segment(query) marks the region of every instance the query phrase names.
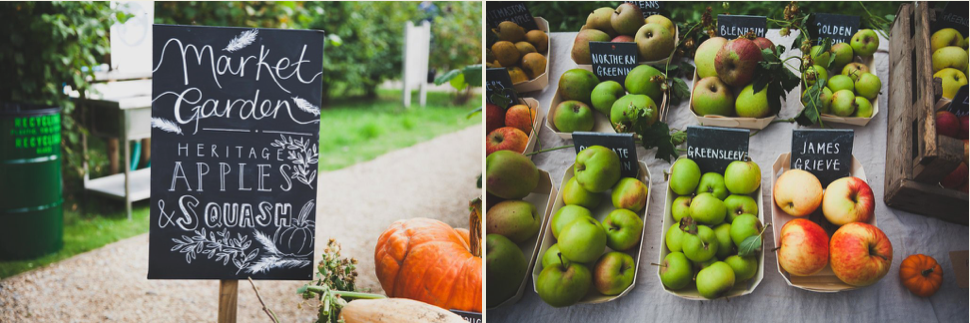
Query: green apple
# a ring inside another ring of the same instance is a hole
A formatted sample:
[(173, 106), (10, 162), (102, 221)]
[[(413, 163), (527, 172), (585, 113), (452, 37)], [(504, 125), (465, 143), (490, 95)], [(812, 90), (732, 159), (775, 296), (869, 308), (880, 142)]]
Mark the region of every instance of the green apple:
[(592, 213), (587, 209), (581, 206), (575, 205), (565, 205), (555, 212), (551, 221), (551, 227), (554, 238), (559, 238), (560, 233), (565, 226), (576, 220), (583, 218), (593, 218)]
[(715, 58), (719, 50), (726, 44), (728, 40), (722, 37), (712, 37), (699, 45), (695, 52), (694, 61), (696, 65), (696, 69), (697, 77), (702, 78), (717, 76), (715, 65)]
[[(592, 72), (588, 70), (580, 68), (576, 68), (567, 71), (562, 74), (559, 81), (559, 88), (558, 92), (561, 100), (566, 101), (574, 100), (589, 104), (591, 103), (591, 94), (593, 90), (600, 82), (597, 76)], [(608, 36), (601, 32), (602, 36), (608, 37), (604, 41), (609, 41)], [(587, 60), (591, 57), (587, 52), (585, 56)], [(588, 44), (586, 47), (588, 52)]]
[(615, 101), (626, 94), (626, 92), (621, 84), (615, 81), (610, 80), (599, 83), (592, 91), (591, 96), (592, 105), (595, 110), (602, 113), (609, 118), (611, 109)]
[(648, 195), (648, 187), (637, 178), (628, 177), (626, 178), (621, 178), (613, 188), (611, 194), (611, 199), (614, 207), (621, 209), (626, 209), (635, 212), (640, 212), (645, 206)]
[(880, 79), (875, 74), (869, 73), (862, 73), (854, 83), (854, 88), (857, 95), (873, 101), (878, 95), (881, 89), (882, 84)]
[(836, 115), (844, 117), (852, 115), (855, 111), (855, 96), (852, 90), (841, 90), (833, 93), (833, 99), (831, 107), (831, 112)]
[(668, 18), (662, 15), (655, 14), (645, 18), (645, 24), (656, 23), (654, 24), (659, 24), (668, 30), (670, 35), (676, 35), (676, 27), (672, 21)]
[(931, 46), (931, 52), (934, 52), (939, 49), (944, 47), (953, 46), (962, 47), (964, 39), (960, 32), (955, 29), (951, 28), (943, 28), (933, 33), (930, 40)]
[(698, 186), (695, 193), (697, 194), (706, 193), (710, 193), (715, 197), (722, 200), (728, 196), (728, 190), (725, 185), (725, 178), (721, 174), (714, 172), (709, 172), (702, 175)]
[(736, 246), (740, 246), (743, 241), (748, 237), (757, 235), (761, 233), (762, 225), (760, 220), (756, 216), (749, 214), (744, 214), (737, 217), (732, 223), (730, 230), (730, 235), (732, 240)]
[(708, 267), (713, 264), (719, 261), (718, 257), (714, 257), (702, 262), (691, 262), (694, 269), (697, 271), (701, 270)]
[(486, 230), (489, 234), (499, 234), (504, 236), (516, 243), (521, 243), (534, 236), (538, 233), (541, 226), (542, 217), (533, 204), (526, 201), (516, 200), (508, 200), (499, 203), (488, 209), (485, 226)]
[(620, 161), (618, 155), (613, 151), (608, 148), (597, 145), (593, 145), (579, 152), (576, 157), (573, 169), (574, 175), (577, 179), (580, 185), (588, 191), (595, 193), (605, 192), (614, 186), (620, 178)]
[(687, 158), (679, 158), (671, 167), (669, 185), (672, 191), (679, 195), (686, 195), (694, 193), (697, 186), (698, 186), (701, 175), (699, 167), (695, 162)]
[(968, 84), (967, 76), (962, 72), (953, 68), (945, 68), (933, 74), (933, 78), (941, 78), (942, 82), (943, 93), (942, 96), (952, 100), (959, 88)]
[(571, 100), (562, 102), (556, 107), (553, 122), (559, 132), (589, 131), (593, 129), (595, 122), (594, 116), (592, 110), (584, 103), (579, 101)]
[(681, 221), (680, 227), (684, 232), (681, 243), (683, 252), (691, 261), (698, 262), (704, 262), (714, 257), (719, 249), (719, 244), (716, 236), (714, 232), (710, 227), (703, 225), (696, 225), (690, 218), (686, 218)]
[(652, 126), (659, 118), (659, 110), (654, 100), (647, 95), (627, 94), (614, 102), (610, 115), (610, 121), (615, 131), (619, 133), (629, 132), (633, 131), (633, 125), (634, 119), (645, 115), (647, 119), (646, 122), (648, 126)]
[(675, 35), (668, 30), (665, 26), (659, 24), (647, 23), (639, 28), (634, 37), (637, 44), (639, 56), (644, 61), (655, 61), (669, 58), (673, 53), (676, 46)]
[(679, 222), (682, 218), (690, 215), (689, 210), (690, 205), (692, 200), (692, 196), (681, 196), (674, 199), (671, 209), (672, 216), (675, 221)]
[(954, 46), (950, 46), (941, 48), (933, 52), (932, 57), (933, 73), (937, 72), (945, 68), (953, 68), (962, 71), (967, 71), (968, 63), (968, 51), (962, 48)]
[(823, 47), (819, 45), (811, 46), (810, 52), (810, 56), (814, 65), (820, 66), (824, 68), (828, 68), (830, 64), (831, 54), (829, 51), (823, 51)]
[(725, 262), (719, 261), (699, 271), (696, 278), (696, 283), (698, 291), (702, 296), (708, 299), (713, 299), (722, 295), (733, 288), (735, 281), (735, 275), (732, 268)]
[(860, 96), (856, 96), (854, 102), (855, 113), (854, 114), (855, 117), (868, 118), (872, 117), (873, 112), (873, 108), (870, 100)]
[(767, 94), (767, 87), (756, 93), (753, 92), (753, 84), (750, 84), (745, 87), (738, 96), (735, 104), (736, 108), (736, 113), (739, 117), (758, 118), (768, 117), (772, 111), (769, 105)]
[(840, 71), (845, 65), (853, 61), (854, 54), (850, 45), (846, 43), (838, 43), (831, 46), (830, 51), (835, 58), (832, 63), (829, 67), (836, 71)]
[(716, 225), (722, 223), (726, 215), (726, 208), (722, 200), (709, 193), (698, 193), (692, 200), (690, 206), (690, 217), (699, 223), (710, 225)]
[(850, 45), (852, 48), (855, 55), (866, 57), (872, 56), (878, 48), (879, 44), (879, 38), (873, 30), (869, 29), (861, 29), (854, 35), (852, 37), (850, 41)]
[(610, 212), (602, 224), (606, 231), (606, 245), (614, 250), (621, 251), (629, 250), (639, 243), (643, 229), (643, 222), (636, 213), (626, 209), (617, 209)]
[(602, 194), (592, 193), (588, 191), (580, 185), (576, 177), (571, 177), (563, 187), (563, 202), (567, 205), (576, 205), (591, 209), (597, 207), (601, 202), (602, 198)]
[(730, 266), (734, 272), (738, 282), (747, 280), (754, 277), (756, 275), (758, 268), (758, 259), (755, 257), (742, 257), (738, 255), (732, 255), (723, 261)]
[(668, 230), (665, 236), (665, 244), (669, 251), (674, 252), (682, 251), (682, 245), (684, 233), (679, 224), (681, 222), (677, 222), (672, 225)]
[(486, 298), (486, 306), (491, 307), (496, 306), (513, 296), (517, 291), (526, 275), (528, 262), (522, 252), (515, 243), (502, 235), (494, 234), (486, 234), (486, 278), (488, 282), (487, 288), (489, 292)]
[(731, 116), (735, 114), (735, 100), (731, 88), (714, 75), (700, 80), (693, 89), (691, 102), (691, 109), (700, 116), (710, 115)]
[(582, 264), (573, 263), (566, 266), (561, 264), (555, 266), (545, 267), (541, 272), (536, 282), (536, 290), (541, 299), (548, 304), (554, 307), (563, 307), (573, 305), (583, 298), (587, 293), (592, 283), (592, 275), (589, 269)]
[(730, 236), (730, 232), (731, 224), (727, 223), (722, 223), (713, 229), (716, 237), (718, 241), (718, 249), (716, 253), (716, 259), (725, 259), (733, 253), (735, 247)]
[(486, 157), (486, 162), (485, 181), (487, 185), (487, 192), (500, 198), (507, 199), (520, 199), (526, 197), (537, 187), (540, 175), (537, 168), (530, 158), (519, 153), (507, 150), (503, 150), (494, 152)]
[(754, 161), (733, 161), (726, 167), (724, 175), (724, 181), (727, 188), (732, 194), (752, 194), (760, 187), (761, 181), (761, 173), (760, 168)]
[(870, 72), (868, 66), (857, 62), (853, 62), (846, 65), (842, 70), (841, 75), (849, 76), (854, 81), (863, 73)]
[(631, 256), (622, 252), (612, 251), (603, 255), (596, 264), (593, 271), (593, 280), (594, 286), (602, 295), (613, 296), (618, 295), (628, 288), (633, 282), (636, 270), (636, 264)]
[(828, 79), (828, 73), (825, 67), (817, 65), (813, 65), (806, 69), (804, 72), (806, 76), (805, 79), (807, 86), (811, 86), (815, 84), (819, 80)]
[[(848, 76), (844, 75), (834, 75), (827, 81), (826, 87), (830, 89), (833, 93), (837, 92), (841, 90), (845, 90), (854, 91), (854, 79)], [(862, 74), (860, 72), (859, 76), (860, 78)]]
[[(828, 87), (823, 87), (817, 99), (820, 101), (821, 105), (819, 108), (821, 110), (818, 112), (827, 114), (830, 110), (832, 101), (832, 92)], [(805, 96), (808, 90), (807, 87), (802, 94), (802, 101), (803, 105), (807, 105), (807, 100)]]
[(602, 31), (606, 33), (611, 37), (613, 37), (617, 35), (616, 31), (612, 28), (611, 19), (614, 9), (609, 7), (603, 7), (596, 9), (587, 17), (586, 24), (586, 28), (594, 29)]
[(724, 201), (725, 206), (727, 210), (726, 222), (733, 223), (735, 218), (743, 214), (749, 214), (758, 215), (758, 205), (755, 199), (749, 196), (732, 194), (727, 197)]
[(662, 81), (650, 79), (664, 75), (661, 71), (649, 65), (638, 65), (629, 72), (626, 77), (624, 83), (626, 90), (631, 94), (636, 94), (647, 95), (654, 101), (661, 101), (663, 96)]
[(561, 252), (558, 243), (553, 245), (543, 254), (541, 262), (543, 268), (563, 264), (568, 267), (572, 262), (565, 258), (561, 258)]
[(660, 276), (662, 284), (667, 288), (671, 290), (678, 290), (685, 287), (691, 283), (693, 277), (692, 266), (687, 257), (681, 252), (672, 252), (665, 257), (660, 267)]
[(596, 220), (592, 218), (583, 218), (572, 222), (563, 227), (558, 238), (558, 243), (560, 246), (560, 250), (566, 258), (575, 262), (586, 263), (592, 262), (599, 258), (603, 253), (606, 247), (607, 235), (602, 225)]
[(642, 15), (642, 11), (638, 5), (631, 3), (621, 3), (611, 16), (611, 25), (616, 32), (621, 35), (634, 35), (640, 27), (645, 24), (644, 18)]

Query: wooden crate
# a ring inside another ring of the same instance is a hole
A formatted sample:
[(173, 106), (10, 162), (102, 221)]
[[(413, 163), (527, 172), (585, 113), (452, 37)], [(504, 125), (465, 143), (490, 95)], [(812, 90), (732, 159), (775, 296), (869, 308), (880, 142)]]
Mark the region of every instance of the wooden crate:
[(943, 188), (938, 183), (959, 165), (964, 155), (963, 141), (937, 134), (935, 128), (935, 109), (942, 93), (941, 80), (933, 78), (930, 45), (930, 24), (935, 15), (926, 2), (903, 3), (898, 10), (890, 35), (890, 65), (886, 170), (884, 202), (890, 207), (966, 225), (968, 221), (968, 193)]

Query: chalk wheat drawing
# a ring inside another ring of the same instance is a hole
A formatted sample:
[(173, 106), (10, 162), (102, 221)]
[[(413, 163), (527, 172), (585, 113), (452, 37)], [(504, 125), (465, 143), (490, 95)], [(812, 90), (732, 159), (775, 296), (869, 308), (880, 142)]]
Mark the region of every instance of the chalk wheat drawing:
[(175, 123), (171, 121), (161, 118), (153, 117), (151, 120), (151, 127), (159, 129), (166, 132), (173, 133), (181, 135), (183, 134), (179, 126)]
[(250, 274), (267, 272), (275, 268), (300, 268), (308, 266), (310, 263), (309, 255), (296, 256), (282, 253), (273, 242), (271, 238), (258, 231), (255, 231), (256, 240), (262, 244), (265, 252), (262, 257), (258, 261), (247, 268), (246, 272)]
[(308, 101), (299, 97), (292, 97), (292, 99), (298, 108), (303, 111), (310, 113), (316, 116), (320, 116), (320, 109)]
[(259, 30), (253, 29), (251, 30), (243, 31), (241, 34), (233, 38), (229, 43), (223, 50), (225, 51), (234, 52), (241, 49), (246, 47), (254, 42)]
[(317, 174), (316, 167), (318, 160), (318, 149), (316, 144), (312, 144), (310, 139), (287, 137), (281, 134), (281, 139), (276, 139), (270, 146), (286, 149), (288, 154), (287, 159), (294, 163), (293, 172), (290, 177), (312, 188)]

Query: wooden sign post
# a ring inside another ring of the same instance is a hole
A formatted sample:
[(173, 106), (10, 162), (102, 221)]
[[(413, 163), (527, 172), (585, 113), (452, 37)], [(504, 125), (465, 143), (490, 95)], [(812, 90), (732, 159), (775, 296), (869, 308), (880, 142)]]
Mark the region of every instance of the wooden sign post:
[(324, 34), (319, 31), (153, 25), (152, 139), (153, 159), (148, 279), (220, 279), (218, 322), (236, 322), (238, 279), (312, 280), (316, 213), (317, 171)]

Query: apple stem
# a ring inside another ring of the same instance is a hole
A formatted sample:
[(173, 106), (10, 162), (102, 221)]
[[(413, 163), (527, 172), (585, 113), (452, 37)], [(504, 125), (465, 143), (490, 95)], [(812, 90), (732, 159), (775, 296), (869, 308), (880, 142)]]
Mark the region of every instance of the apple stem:
[(772, 253), (778, 250), (779, 248), (780, 250), (780, 247), (776, 247), (770, 250), (771, 253), (772, 251)]
[(535, 155), (541, 153), (547, 152), (564, 149), (567, 148), (572, 148), (575, 146), (573, 145), (562, 145), (564, 146), (552, 147), (554, 148), (543, 149), (538, 151), (532, 152), (525, 154), (525, 156), (530, 156)]
[(661, 267), (668, 267), (666, 266), (661, 264), (655, 263), (650, 263), (651, 265)]
[(766, 230), (767, 228), (771, 226), (771, 224), (770, 222), (768, 223), (764, 226), (759, 234), (759, 236), (762, 236)]
[(558, 257), (563, 268), (564, 268), (568, 267), (566, 266), (562, 257), (562, 253), (560, 251), (558, 254), (557, 252), (557, 257)]

